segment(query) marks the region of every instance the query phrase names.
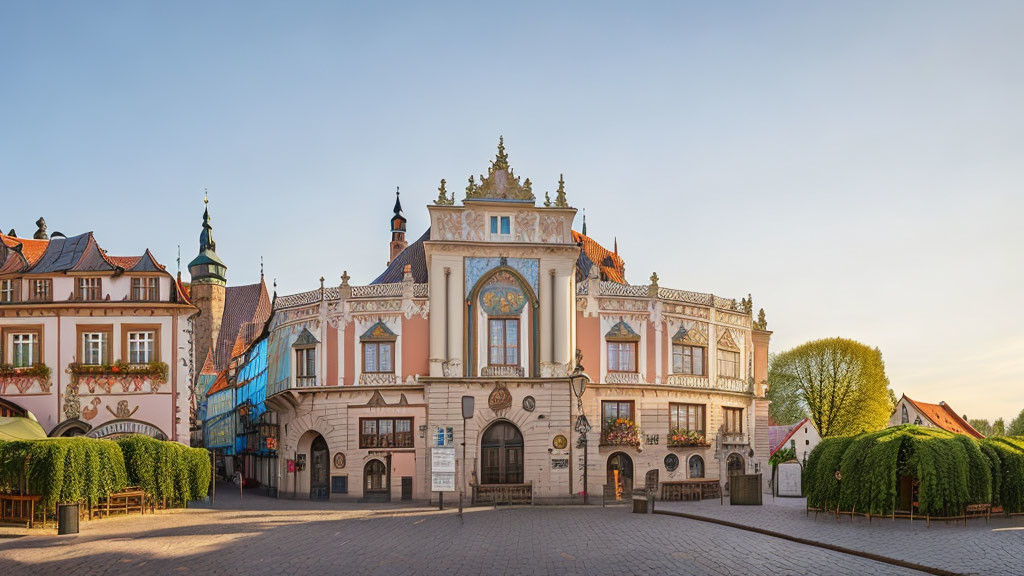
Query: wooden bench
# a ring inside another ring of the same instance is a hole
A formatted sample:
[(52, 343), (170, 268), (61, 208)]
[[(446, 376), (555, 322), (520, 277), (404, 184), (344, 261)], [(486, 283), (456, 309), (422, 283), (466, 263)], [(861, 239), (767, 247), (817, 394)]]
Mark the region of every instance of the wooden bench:
[(985, 503), (981, 504), (970, 504), (966, 506), (964, 515), (965, 525), (968, 518), (977, 518), (984, 517), (987, 522), (991, 515), (992, 508), (991, 504)]
[[(22, 495), (0, 494), (0, 521), (7, 521), (26, 522), (28, 527), (32, 529), (36, 513), (36, 504), (40, 502), (42, 497), (38, 495)], [(43, 512), (42, 507), (39, 511)]]
[(146, 510), (147, 498), (145, 491), (138, 489), (131, 489), (115, 493), (112, 493), (106, 498), (99, 501), (95, 507), (91, 507), (89, 516), (90, 518), (97, 517), (109, 516), (113, 513), (122, 513), (126, 515), (136, 511), (144, 515)]
[(668, 481), (662, 483), (661, 490), (661, 499), (664, 501), (678, 501), (683, 500), (687, 501), (717, 498), (721, 496), (721, 488), (718, 480), (706, 480)]

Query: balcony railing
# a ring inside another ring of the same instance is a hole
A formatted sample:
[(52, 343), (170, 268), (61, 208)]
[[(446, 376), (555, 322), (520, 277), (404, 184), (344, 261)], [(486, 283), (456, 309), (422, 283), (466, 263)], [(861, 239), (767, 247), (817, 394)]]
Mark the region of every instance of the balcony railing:
[(393, 373), (361, 373), (359, 379), (359, 384), (362, 385), (372, 386), (381, 385), (392, 385), (397, 384), (397, 376)]
[(720, 435), (723, 445), (747, 445), (748, 443), (747, 435), (745, 433), (729, 432), (721, 432)]
[(296, 380), (296, 387), (301, 388), (315, 387), (318, 386), (317, 380), (315, 375), (311, 376), (297, 376), (295, 380)]
[(525, 371), (522, 366), (512, 365), (490, 365), (482, 367), (481, 371), (481, 377), (516, 377), (521, 378), (525, 376)]
[(699, 430), (671, 429), (668, 434), (667, 445), (671, 447), (705, 447), (710, 445), (707, 439), (705, 431)]
[(600, 446), (636, 446), (640, 444), (640, 430), (636, 424), (632, 421), (623, 419), (605, 421), (602, 426), (600, 441)]
[(713, 382), (706, 376), (700, 376), (681, 374), (670, 374), (665, 379), (665, 385), (690, 388), (714, 390), (744, 393), (752, 393), (752, 388), (750, 384), (740, 379), (720, 377)]
[(413, 432), (409, 432), (398, 432), (386, 434), (360, 434), (360, 448), (414, 448)]
[(605, 383), (612, 384), (640, 384), (642, 381), (639, 373), (635, 372), (608, 372), (604, 379)]

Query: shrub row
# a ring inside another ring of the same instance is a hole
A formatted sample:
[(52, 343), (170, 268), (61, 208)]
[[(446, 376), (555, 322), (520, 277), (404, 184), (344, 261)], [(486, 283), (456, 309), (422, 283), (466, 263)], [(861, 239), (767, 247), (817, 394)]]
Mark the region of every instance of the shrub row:
[[(1024, 438), (1000, 438), (981, 440), (933, 428), (906, 425), (851, 437), (825, 438), (809, 456), (804, 472), (804, 485), (809, 507), (836, 508), (880, 515), (891, 514), (897, 506), (898, 487), (901, 476), (913, 476), (918, 482), (917, 504), (918, 513), (945, 516), (961, 514), (967, 504), (986, 503), (1003, 506), (1007, 513), (1024, 512)], [(840, 472), (841, 479), (836, 478), (836, 471)]]
[(0, 492), (26, 491), (43, 497), (42, 503), (48, 510), (59, 502), (86, 502), (93, 504), (112, 493), (134, 485), (142, 487), (150, 496), (176, 504), (182, 504), (205, 497), (210, 479), (209, 455), (205, 449), (189, 448), (174, 442), (166, 442), (147, 437), (133, 436), (114, 441), (85, 438), (56, 438), (40, 440), (0, 442)]

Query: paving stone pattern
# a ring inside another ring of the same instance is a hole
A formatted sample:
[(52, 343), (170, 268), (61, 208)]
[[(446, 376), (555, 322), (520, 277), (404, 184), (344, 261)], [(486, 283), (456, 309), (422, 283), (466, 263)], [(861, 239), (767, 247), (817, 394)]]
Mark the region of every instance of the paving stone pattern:
[(828, 515), (823, 513), (806, 515), (806, 499), (778, 498), (767, 496), (763, 506), (722, 506), (718, 500), (698, 502), (659, 502), (655, 508), (715, 518), (871, 553), (963, 574), (976, 574), (1017, 576), (1024, 575), (1024, 517), (994, 517), (986, 523), (985, 519), (970, 519), (967, 524), (932, 522), (929, 528), (924, 520), (874, 519), (869, 523), (866, 518)]
[(664, 575), (810, 575), (916, 574), (910, 571), (864, 559), (724, 527), (668, 516), (633, 515), (626, 508), (574, 507), (554, 508), (468, 509), (461, 519), (453, 512), (421, 508), (324, 504), (246, 496), (240, 508), (237, 497), (219, 495), (217, 507), (83, 522), (80, 535), (60, 536), (34, 529), (29, 536), (14, 539), (0, 538), (0, 575), (31, 574), (197, 574), (210, 575), (271, 574), (490, 575), (513, 574)]

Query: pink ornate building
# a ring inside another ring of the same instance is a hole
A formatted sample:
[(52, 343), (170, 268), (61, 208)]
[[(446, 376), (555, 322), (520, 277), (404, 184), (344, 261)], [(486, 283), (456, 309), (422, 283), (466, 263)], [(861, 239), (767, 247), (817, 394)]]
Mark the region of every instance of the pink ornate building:
[[(398, 200), (390, 221), (389, 266), (369, 284), (353, 285), (346, 273), (340, 284), (277, 298), (270, 324), (267, 403), (280, 421), (278, 485), (284, 496), (370, 499), (432, 499), (440, 489), (453, 490), (480, 502), (497, 498), (529, 502), (579, 501), (583, 494), (614, 498), (657, 478), (659, 490), (683, 485), (725, 489), (730, 474), (761, 471), (769, 458), (767, 402), (764, 397), (770, 332), (752, 316), (752, 302), (659, 286), (656, 273), (645, 284), (627, 284), (623, 259), (572, 227), (577, 210), (569, 204), (564, 180), (559, 178), (555, 195), (537, 203), (530, 181), (514, 174), (502, 141), (486, 175), (470, 178), (460, 205), (442, 180), (435, 203), (427, 207), (429, 225), (419, 238), (406, 246), (406, 217)], [(577, 349), (591, 381), (578, 403), (569, 380), (577, 365)], [(474, 404), (463, 420), (463, 402)], [(584, 414), (592, 429), (579, 424)]]

